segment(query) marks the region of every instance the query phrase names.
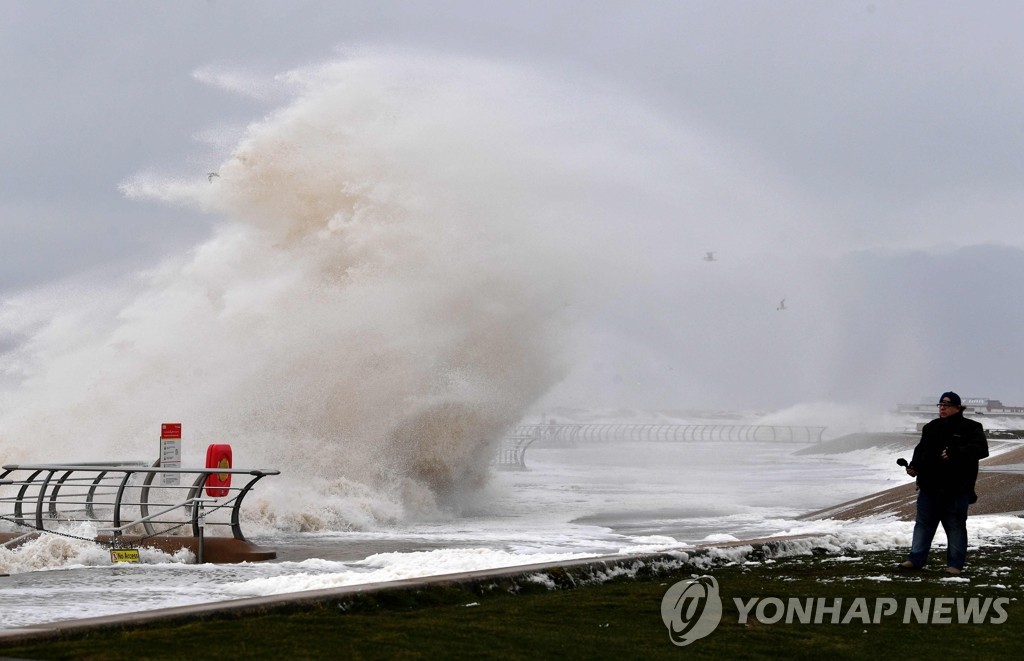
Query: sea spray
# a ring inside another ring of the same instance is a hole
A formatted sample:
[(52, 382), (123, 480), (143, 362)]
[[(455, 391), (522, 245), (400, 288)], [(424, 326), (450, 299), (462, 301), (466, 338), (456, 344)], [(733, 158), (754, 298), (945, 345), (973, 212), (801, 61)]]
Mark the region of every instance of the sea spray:
[[(718, 328), (679, 305), (709, 286), (692, 272), (703, 264), (666, 271), (661, 267), (725, 234), (735, 250), (761, 248), (776, 226), (750, 210), (768, 208), (797, 219), (761, 172), (736, 169), (733, 148), (667, 122), (626, 91), (595, 81), (486, 61), (419, 54), (362, 52), (260, 82), (260, 99), (291, 99), (242, 129), (225, 129), (225, 135), (242, 136), (229, 152), (183, 176), (141, 171), (120, 186), (130, 199), (196, 206), (218, 219), (207, 241), (117, 282), (74, 282), (20, 295), (0, 304), (0, 334), (7, 349), (0, 358), (0, 453), (4, 462), (154, 459), (159, 424), (171, 420), (183, 423), (183, 463), (197, 465), (208, 443), (232, 443), (236, 465), (279, 468), (283, 475), (263, 481), (251, 499), (256, 517), (270, 526), (306, 530), (369, 527), (417, 516), (451, 516), (478, 493), (502, 435), (557, 386), (578, 403), (595, 394), (638, 399), (677, 396), (680, 376), (657, 381), (622, 378), (623, 367), (640, 365), (649, 374), (678, 375), (690, 365), (666, 366), (655, 349), (664, 333), (677, 345), (705, 353), (700, 328)], [(227, 144), (210, 129), (197, 132), (208, 145)], [(574, 363), (585, 365), (569, 383), (563, 379)], [(201, 75), (213, 82), (240, 77)]]
[(521, 115), (507, 102), (528, 90), (541, 95), (545, 87), (509, 70), (456, 61), (429, 61), (402, 57), (341, 62), (289, 74), (295, 100), (247, 128), (246, 136), (209, 179), (203, 173), (193, 181), (140, 175), (121, 186), (128, 196), (196, 204), (224, 218), (207, 241), (124, 282), (63, 297), (51, 317), (30, 322), (8, 301), (3, 315), (26, 339), (2, 357), (6, 384), (0, 412), (0, 448), (7, 463), (154, 457), (160, 421), (183, 422), (186, 463), (199, 461), (207, 443), (232, 443), (237, 465), (279, 468), (283, 474), (260, 485), (259, 508), (281, 527), (307, 529), (361, 526), (439, 511), (483, 484), (501, 434), (561, 377), (566, 310), (579, 283), (565, 228), (556, 228), (579, 183), (567, 175), (587, 150), (563, 135), (553, 147), (537, 126), (569, 122), (571, 108), (545, 107), (546, 113)]

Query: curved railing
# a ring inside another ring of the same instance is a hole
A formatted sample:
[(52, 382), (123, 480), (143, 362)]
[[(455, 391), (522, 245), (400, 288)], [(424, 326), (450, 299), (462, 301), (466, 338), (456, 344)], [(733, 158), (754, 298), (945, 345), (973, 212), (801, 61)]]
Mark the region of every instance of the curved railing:
[(826, 426), (747, 425), (709, 424), (692, 425), (631, 423), (617, 424), (596, 423), (592, 424), (540, 424), (516, 426), (509, 435), (545, 439), (564, 444), (582, 441), (735, 441), (806, 443), (820, 443)]
[[(245, 497), (262, 477), (280, 474), (276, 469), (172, 468), (150, 467), (143, 462), (93, 463), (22, 465), (5, 465), (0, 476), (0, 518), (16, 526), (16, 530), (58, 532), (76, 524), (92, 523), (115, 538), (124, 533), (140, 534), (143, 538), (170, 534), (181, 535), (184, 530), (199, 538), (205, 526), (221, 526), (229, 528), (234, 539), (245, 541), (240, 525), (240, 508)], [(220, 487), (222, 495), (212, 496), (204, 492), (210, 475), (231, 475), (233, 485)]]
[(768, 442), (813, 444), (820, 443), (826, 426), (737, 425), (719, 424), (684, 425), (678, 424), (616, 423), (548, 424), (517, 425), (504, 437), (494, 463), (498, 468), (510, 470), (525, 470), (525, 453), (528, 447), (537, 442), (549, 447), (573, 447), (582, 442), (688, 442), (708, 441), (717, 442)]
[(500, 469), (505, 470), (526, 470), (525, 453), (527, 448), (537, 439), (531, 435), (511, 435), (504, 438), (498, 453), (494, 460), (494, 465)]

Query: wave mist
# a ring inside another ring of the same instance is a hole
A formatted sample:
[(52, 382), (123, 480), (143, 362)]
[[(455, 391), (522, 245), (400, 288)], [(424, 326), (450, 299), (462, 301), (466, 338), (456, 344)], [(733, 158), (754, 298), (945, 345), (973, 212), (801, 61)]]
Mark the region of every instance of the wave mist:
[(5, 463), (154, 457), (160, 421), (183, 422), (186, 462), (200, 462), (207, 443), (230, 442), (238, 465), (280, 468), (283, 475), (260, 484), (260, 517), (273, 527), (305, 530), (362, 527), (450, 510), (485, 483), (490, 459), (504, 432), (562, 376), (567, 304), (580, 280), (564, 227), (588, 165), (587, 137), (574, 128), (574, 107), (552, 87), (514, 68), (454, 59), (366, 55), (292, 72), (276, 80), (290, 101), (250, 126), (208, 181), (205, 171), (183, 179), (143, 172), (121, 185), (127, 196), (199, 207), (221, 219), (208, 241), (120, 283), (67, 283), (3, 302), (0, 322), (17, 344), (2, 355), (4, 388), (0, 398), (0, 452)]

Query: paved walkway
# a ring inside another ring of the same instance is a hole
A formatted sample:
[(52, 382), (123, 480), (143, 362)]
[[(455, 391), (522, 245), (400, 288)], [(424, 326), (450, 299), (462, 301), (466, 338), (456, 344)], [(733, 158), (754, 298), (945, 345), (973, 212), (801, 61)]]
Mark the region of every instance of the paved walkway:
[(67, 635), (102, 629), (130, 628), (138, 625), (158, 623), (169, 624), (224, 615), (238, 616), (266, 614), (275, 610), (308, 607), (344, 600), (347, 596), (385, 591), (418, 589), (445, 584), (462, 586), (489, 585), (499, 580), (512, 582), (554, 570), (568, 570), (583, 576), (598, 576), (617, 569), (634, 570), (648, 563), (685, 563), (693, 556), (714, 548), (757, 546), (777, 547), (787, 542), (812, 537), (804, 535), (778, 538), (766, 538), (700, 545), (667, 552), (639, 555), (614, 555), (486, 570), (479, 570), (436, 576), (348, 586), (318, 590), (216, 602), (81, 619), (52, 622), (14, 629), (0, 629), (0, 644), (52, 639)]

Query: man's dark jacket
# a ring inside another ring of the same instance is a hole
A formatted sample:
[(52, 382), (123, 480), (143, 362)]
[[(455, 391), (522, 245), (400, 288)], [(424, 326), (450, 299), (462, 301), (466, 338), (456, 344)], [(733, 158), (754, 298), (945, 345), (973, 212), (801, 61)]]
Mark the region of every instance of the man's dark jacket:
[[(964, 417), (962, 411), (949, 416), (932, 420), (923, 427), (921, 439), (915, 449), (910, 466), (917, 472), (917, 485), (923, 490), (958, 496), (966, 493), (973, 494), (978, 471), (978, 461), (989, 455), (987, 439), (982, 425), (976, 421)], [(944, 448), (947, 452), (948, 460), (940, 457)]]

